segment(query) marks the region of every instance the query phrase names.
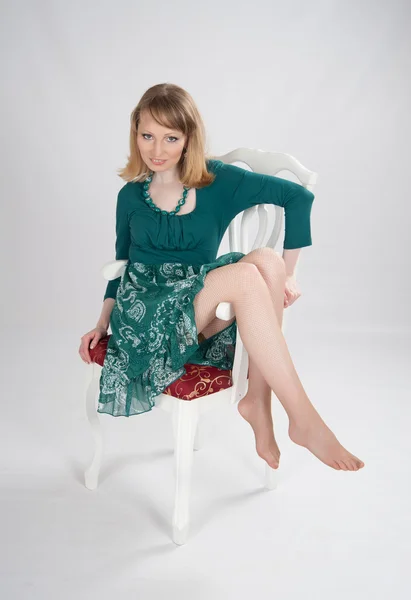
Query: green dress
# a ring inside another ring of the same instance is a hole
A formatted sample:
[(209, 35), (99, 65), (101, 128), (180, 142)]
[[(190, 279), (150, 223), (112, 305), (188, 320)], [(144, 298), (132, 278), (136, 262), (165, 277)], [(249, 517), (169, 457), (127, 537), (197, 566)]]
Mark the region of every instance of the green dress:
[(210, 270), (236, 262), (245, 255), (240, 252), (230, 252), (216, 258), (221, 240), (232, 219), (239, 213), (254, 205), (268, 203), (283, 206), (285, 215), (284, 250), (311, 246), (310, 216), (314, 194), (301, 185), (282, 178), (255, 173), (215, 159), (207, 159), (207, 169), (216, 175), (214, 181), (208, 186), (196, 190), (196, 207), (192, 212), (182, 215), (157, 212), (145, 201), (142, 182), (128, 182), (118, 192), (116, 212), (116, 259), (128, 259), (123, 275), (107, 284), (104, 300), (109, 297), (116, 299), (110, 318), (111, 333), (101, 374), (97, 412), (127, 417), (149, 411), (155, 406), (155, 398), (174, 381), (186, 373), (185, 364), (212, 365), (222, 369), (232, 369), (237, 331), (236, 320), (224, 329), (202, 342), (198, 340), (193, 303), (195, 296), (204, 286), (205, 277)]

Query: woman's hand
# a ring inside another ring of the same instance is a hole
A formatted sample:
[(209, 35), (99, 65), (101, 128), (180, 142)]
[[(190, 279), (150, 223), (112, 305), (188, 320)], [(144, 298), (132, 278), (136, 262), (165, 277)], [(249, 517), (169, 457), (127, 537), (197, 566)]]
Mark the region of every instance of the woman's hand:
[(286, 276), (285, 284), (284, 303), (284, 308), (286, 308), (292, 304), (301, 296), (301, 292), (296, 281), (295, 274)]
[(107, 335), (107, 329), (103, 327), (98, 326), (81, 337), (81, 344), (79, 349), (79, 353), (83, 361), (87, 363), (91, 362), (89, 351), (89, 347), (94, 348), (97, 344), (99, 340)]

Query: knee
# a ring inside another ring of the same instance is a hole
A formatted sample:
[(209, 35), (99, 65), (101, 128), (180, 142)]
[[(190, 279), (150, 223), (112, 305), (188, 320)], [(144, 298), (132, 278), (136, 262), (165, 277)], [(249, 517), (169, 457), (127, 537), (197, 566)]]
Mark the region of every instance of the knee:
[(238, 262), (236, 265), (236, 272), (237, 280), (240, 285), (243, 284), (249, 285), (250, 284), (254, 284), (261, 279), (261, 274), (256, 264), (251, 262)]
[(278, 275), (286, 275), (286, 268), (284, 260), (281, 255), (272, 248), (267, 246), (268, 247), (262, 247), (255, 250), (250, 253), (250, 256), (254, 255), (253, 260), (254, 263), (260, 271), (266, 270), (270, 273), (274, 273)]

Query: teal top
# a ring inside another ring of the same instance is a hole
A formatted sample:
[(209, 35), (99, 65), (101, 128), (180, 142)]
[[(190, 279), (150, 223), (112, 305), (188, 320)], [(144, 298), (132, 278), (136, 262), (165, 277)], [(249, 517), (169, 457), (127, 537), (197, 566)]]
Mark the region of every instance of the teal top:
[[(232, 219), (239, 213), (250, 207), (260, 204), (274, 204), (284, 208), (285, 220), (285, 228), (284, 249), (293, 249), (312, 245), (310, 222), (310, 217), (314, 194), (299, 184), (279, 177), (257, 173), (214, 159), (207, 159), (207, 170), (215, 174), (215, 180), (209, 185), (196, 190), (196, 205), (193, 211), (182, 215), (157, 212), (145, 202), (143, 191), (144, 182), (127, 182), (118, 192), (116, 211), (116, 233), (115, 258), (148, 264), (161, 264), (167, 262), (201, 265), (215, 261), (222, 238)], [(121, 277), (108, 282), (104, 298), (115, 298)]]

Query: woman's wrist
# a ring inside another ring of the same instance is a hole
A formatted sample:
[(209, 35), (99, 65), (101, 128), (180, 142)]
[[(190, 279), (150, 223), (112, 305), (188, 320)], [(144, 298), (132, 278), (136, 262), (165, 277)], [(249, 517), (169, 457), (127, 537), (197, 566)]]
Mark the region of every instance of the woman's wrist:
[(290, 277), (294, 276), (301, 248), (295, 249), (283, 249), (283, 253), (282, 257), (285, 263), (286, 275)]

